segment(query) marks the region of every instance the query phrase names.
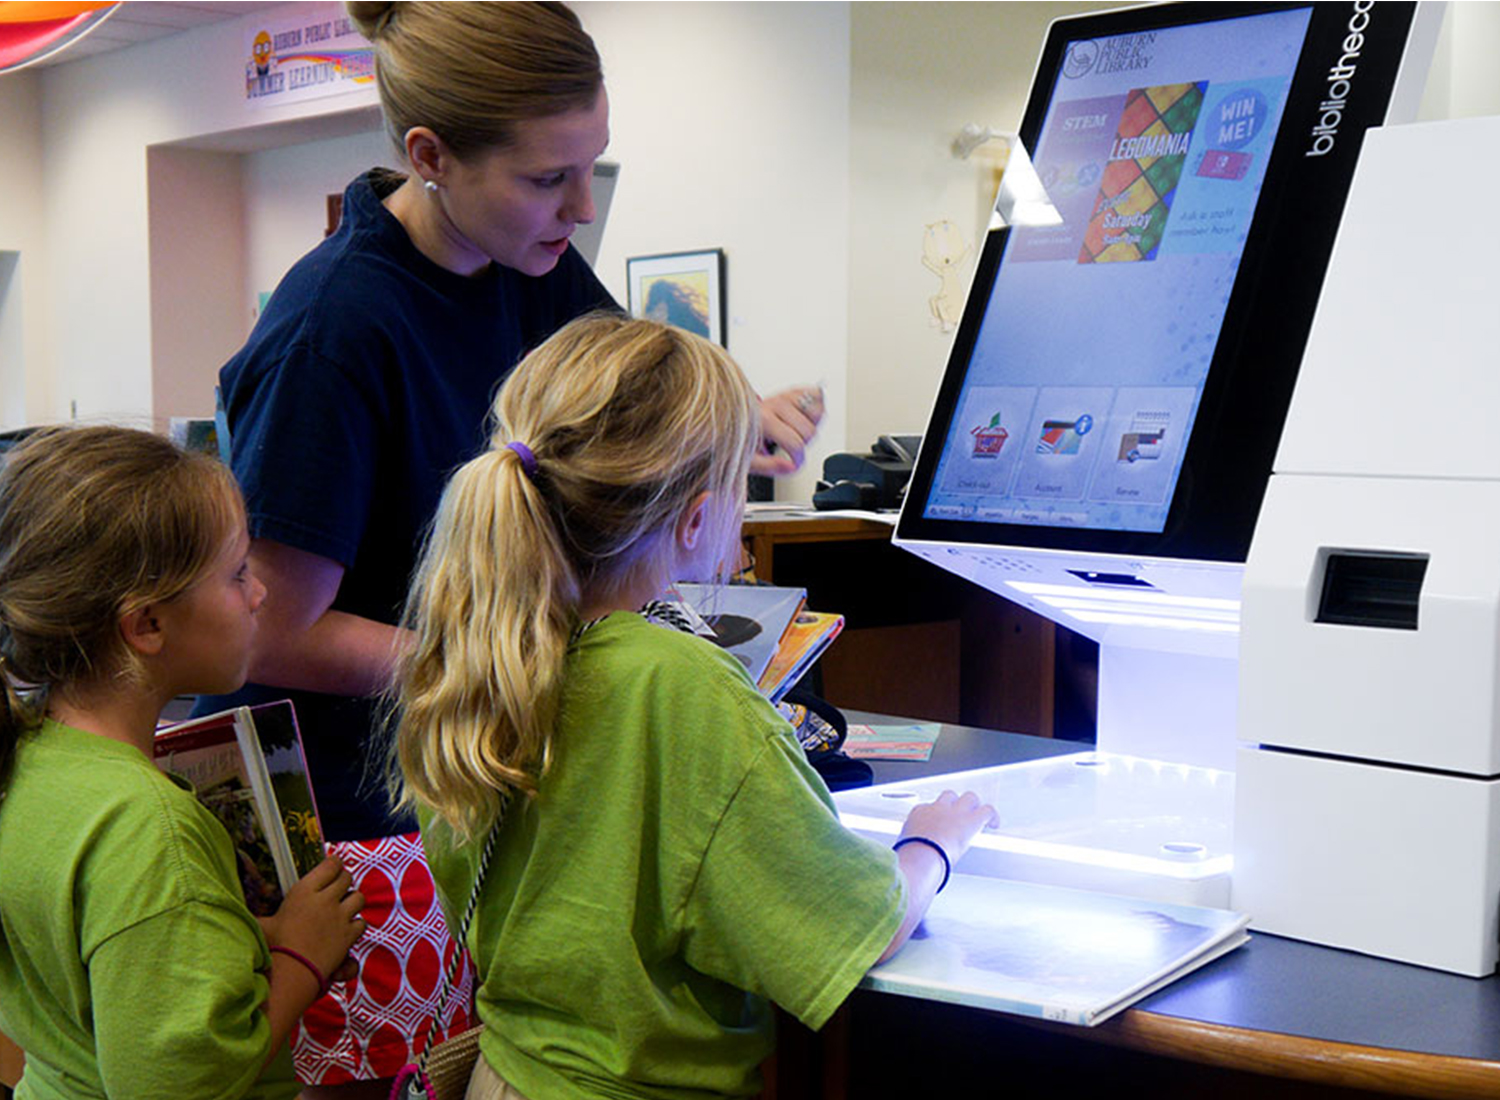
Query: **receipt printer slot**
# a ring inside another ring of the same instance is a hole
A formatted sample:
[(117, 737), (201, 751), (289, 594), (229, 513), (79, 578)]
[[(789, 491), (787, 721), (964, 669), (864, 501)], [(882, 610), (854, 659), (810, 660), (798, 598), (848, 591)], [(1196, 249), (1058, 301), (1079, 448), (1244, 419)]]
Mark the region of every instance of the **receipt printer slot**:
[(1370, 551), (1340, 551), (1325, 549), (1320, 554), (1324, 559), (1323, 583), (1316, 622), (1379, 628), (1414, 630), (1418, 628), (1419, 598), (1429, 559), (1425, 554)]

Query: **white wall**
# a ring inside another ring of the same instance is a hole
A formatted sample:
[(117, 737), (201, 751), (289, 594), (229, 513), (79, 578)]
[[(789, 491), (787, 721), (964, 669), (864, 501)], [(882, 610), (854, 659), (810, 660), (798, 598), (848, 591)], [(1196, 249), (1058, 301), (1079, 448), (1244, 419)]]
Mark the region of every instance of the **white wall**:
[(680, 3), (584, 3), (575, 7), (601, 51), (611, 103), (611, 158), (622, 165), (596, 270), (620, 303), (626, 304), (626, 257), (721, 246), (727, 254), (728, 349), (763, 394), (798, 383), (825, 382), (828, 415), (804, 471), (777, 488), (780, 497), (807, 499), (824, 455), (845, 446), (845, 416), (852, 386), (847, 379), (849, 51), (849, 9), (846, 4)]
[(851, 245), (846, 269), (850, 288), (849, 335), (851, 390), (848, 427), (850, 448), (864, 451), (881, 432), (923, 432), (955, 336), (935, 324), (928, 300), (940, 290), (940, 280), (922, 264), (924, 227), (949, 220), (972, 245), (959, 269), (965, 291), (972, 275), (994, 194), (995, 172), (1006, 156), (1003, 142), (981, 146), (967, 161), (954, 158), (950, 144), (966, 122), (1012, 131), (1018, 128), (1048, 23), (1055, 17), (1119, 5), (1104, 3), (995, 3), (854, 3), (851, 18)]
[(1500, 78), (1494, 61), (1500, 44), (1500, 3), (1455, 2), (1449, 4), (1447, 20), (1451, 29), (1451, 70), (1449, 74), (1449, 117), (1458, 118), (1500, 114)]
[[(252, 105), (244, 100), (245, 21), (238, 19), (41, 70), (42, 131), (47, 249), (46, 326), (53, 360), (52, 389), (42, 416), (62, 418), (75, 401), (79, 418), (147, 422), (154, 416), (147, 148), (154, 145), (211, 146), (231, 152), (304, 140), (344, 124), (339, 120), (363, 108), (360, 125), (368, 129), (374, 87), (331, 98), (271, 106)], [(189, 301), (157, 310), (156, 318), (192, 313), (196, 303)], [(201, 279), (216, 278), (212, 256), (201, 264)]]
[(239, 345), (249, 330), (246, 323), (244, 206), (239, 155), (160, 145), (147, 149), (151, 396), (153, 420), (160, 421), (176, 416), (212, 416), (214, 408), (211, 374)]
[[(612, 157), (623, 166), (597, 268), (622, 303), (627, 256), (719, 246), (728, 253), (729, 348), (763, 392), (806, 380), (827, 383), (830, 415), (808, 468), (782, 495), (805, 497), (824, 453), (866, 447), (878, 431), (923, 429), (952, 339), (929, 324), (928, 300), (939, 283), (921, 264), (922, 228), (947, 218), (976, 240), (993, 178), (990, 149), (958, 162), (948, 145), (964, 122), (1015, 127), (1048, 19), (1100, 4), (798, 3), (658, 4), (586, 0), (576, 6), (603, 53), (612, 105)], [(372, 110), (373, 92), (264, 109), (242, 99), (243, 19), (42, 70), (0, 77), (0, 147), (20, 151), (0, 180), (0, 249), (23, 253), (9, 284), (23, 288), (28, 420), (65, 416), (76, 399), (80, 416), (142, 419), (178, 407), (155, 383), (170, 376), (174, 392), (207, 394), (226, 335), (178, 354), (202, 373), (202, 384), (159, 359), (174, 343), (153, 337), (152, 326), (195, 313), (190, 291), (221, 277), (224, 257), (185, 267), (176, 309), (152, 308), (147, 147), (226, 152), (239, 156), (244, 242), (234, 323), (247, 330), (254, 298), (323, 233), (323, 195), (389, 153)], [(1433, 97), (1439, 115), (1500, 112), (1500, 83), (1488, 62), (1500, 40), (1497, 5), (1453, 4)]]
[[(800, 381), (827, 381), (830, 410), (821, 450), (842, 448), (847, 383), (848, 7), (843, 4), (581, 4), (577, 9), (602, 50), (613, 107), (611, 156), (623, 166), (598, 266), (606, 284), (623, 303), (625, 257), (688, 248), (723, 247), (728, 255), (729, 347), (763, 393)], [(367, 112), (353, 137), (251, 154), (271, 139), (252, 124), (367, 106), (371, 98), (345, 97), (262, 113), (242, 101), (244, 21), (234, 21), (49, 69), (43, 75), (45, 174), (58, 200), (47, 204), (46, 224), (54, 267), (48, 286), (57, 365), (50, 412), (61, 416), (75, 399), (83, 418), (136, 419), (178, 411), (175, 396), (153, 394), (153, 380), (173, 379), (173, 394), (194, 389), (177, 365), (153, 365), (151, 327), (175, 316), (218, 311), (219, 303), (192, 299), (193, 287), (179, 280), (183, 302), (151, 312), (148, 241), (166, 247), (162, 233), (149, 229), (147, 146), (245, 152), (240, 171), (245, 205), (244, 297), (269, 287), (289, 262), (321, 238), (323, 189), (336, 190), (356, 171), (389, 155)], [(156, 341), (200, 365), (206, 389), (212, 385), (211, 342)], [(804, 484), (789, 491), (805, 496), (822, 455), (813, 456)], [(224, 266), (220, 257), (202, 264), (205, 279)]]
[(0, 430), (27, 424), (44, 404), (48, 373), (44, 353), (43, 282), (45, 267), (42, 226), (42, 154), (40, 82), (35, 72), (23, 71), (0, 77), (0, 150), (4, 150), (4, 170), (0, 174)]
[(341, 193), (351, 179), (373, 166), (394, 164), (394, 149), (382, 128), (352, 135), (245, 154), (242, 167), (246, 249), (245, 290), (251, 307), (259, 293), (273, 290), (290, 265), (323, 239), (326, 226), (326, 195)]

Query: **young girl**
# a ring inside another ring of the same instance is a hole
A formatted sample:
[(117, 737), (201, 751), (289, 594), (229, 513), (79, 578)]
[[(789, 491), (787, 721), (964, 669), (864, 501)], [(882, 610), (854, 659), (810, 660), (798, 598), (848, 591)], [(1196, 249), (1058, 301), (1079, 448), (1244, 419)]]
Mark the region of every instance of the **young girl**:
[(326, 861), (298, 883), (263, 929), (243, 903), (231, 842), (222, 825), (152, 762), (153, 730), (163, 705), (181, 693), (229, 691), (243, 683), (264, 588), (246, 569), (248, 539), (239, 492), (225, 467), (145, 432), (98, 427), (46, 430), (9, 453), (0, 472), (0, 1025), (27, 1053), (17, 1097), (291, 1097), (298, 1092), (284, 1040), (300, 1013), (316, 998), (363, 930), (362, 899), (337, 861)]
[(747, 468), (758, 437), (756, 397), (726, 353), (703, 339), (653, 322), (598, 315), (571, 323), (524, 360), (498, 394), (491, 449), (459, 470), (446, 491), (414, 585), (407, 618), (418, 639), (402, 673), (394, 784), (404, 803), (416, 805), (433, 874), (450, 918), (464, 911), (492, 825), (496, 841), (468, 940), (479, 973), (478, 1016), (487, 1025), (470, 1097), (695, 1096), (752, 1094), (773, 1040), (771, 1001), (817, 1029), (875, 962), (897, 951), (993, 809), (951, 794), (912, 812), (895, 852), (846, 831), (788, 727), (726, 651), (639, 614), (675, 580), (715, 580), (736, 555)]

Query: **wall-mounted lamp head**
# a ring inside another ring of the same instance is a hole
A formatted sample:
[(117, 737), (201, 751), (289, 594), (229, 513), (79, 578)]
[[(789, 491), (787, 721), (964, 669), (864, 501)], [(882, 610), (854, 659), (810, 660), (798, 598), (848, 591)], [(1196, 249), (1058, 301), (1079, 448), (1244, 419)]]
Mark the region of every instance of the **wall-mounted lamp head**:
[(1008, 151), (989, 225), (991, 229), (1013, 226), (1045, 226), (1062, 224), (1063, 219), (1052, 203), (1021, 140), (1017, 134), (969, 123), (964, 126), (952, 143), (953, 156), (958, 159), (967, 159), (980, 145), (998, 139), (1006, 143)]
[(1011, 146), (1016, 142), (1017, 135), (1012, 132), (999, 131), (989, 127), (982, 127), (976, 123), (967, 123), (954, 139), (951, 146), (954, 157), (958, 159), (967, 159), (979, 146), (991, 141), (1000, 140)]

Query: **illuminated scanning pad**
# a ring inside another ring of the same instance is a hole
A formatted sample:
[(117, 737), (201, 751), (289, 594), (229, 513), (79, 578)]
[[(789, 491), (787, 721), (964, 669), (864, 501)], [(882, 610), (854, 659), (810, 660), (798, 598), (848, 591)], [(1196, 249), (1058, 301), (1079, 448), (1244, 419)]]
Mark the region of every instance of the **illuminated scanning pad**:
[(1134, 89), (1128, 93), (1078, 259), (1079, 263), (1127, 262), (1154, 259), (1164, 234), (1178, 182), (1207, 89), (1207, 81)]

